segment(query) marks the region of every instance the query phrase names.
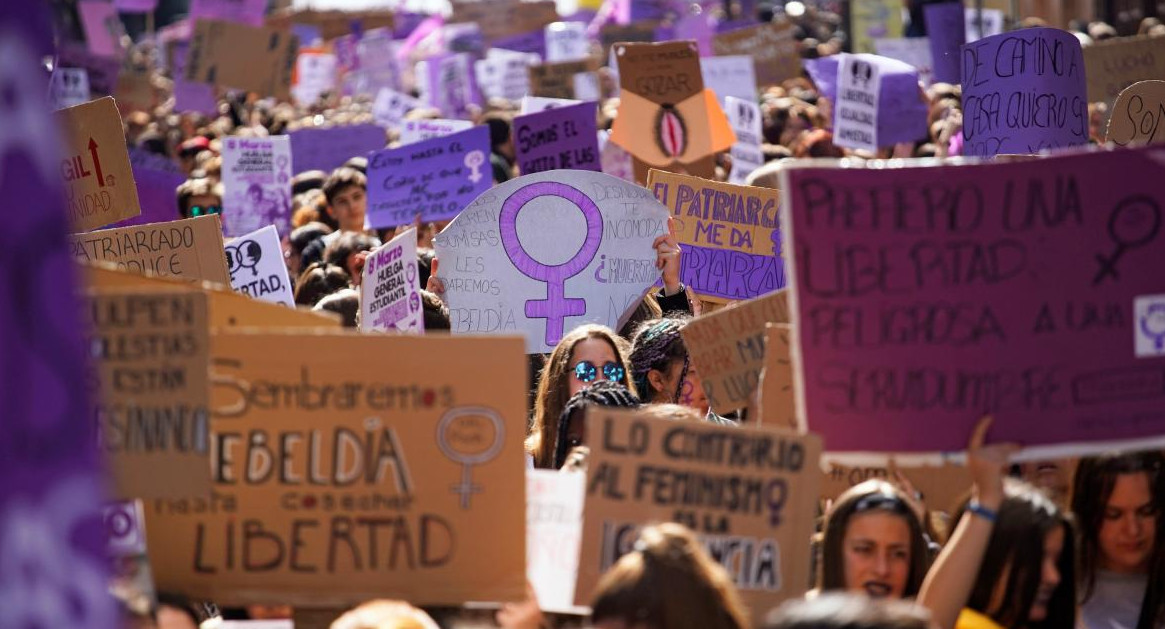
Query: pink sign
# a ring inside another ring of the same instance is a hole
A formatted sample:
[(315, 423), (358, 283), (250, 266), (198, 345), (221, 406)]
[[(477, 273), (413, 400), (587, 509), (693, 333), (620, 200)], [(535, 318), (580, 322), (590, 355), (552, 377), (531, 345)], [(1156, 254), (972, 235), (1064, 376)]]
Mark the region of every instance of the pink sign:
[(1098, 451), (1119, 442), (1150, 443), (1165, 436), (1165, 188), (1160, 183), (1165, 146), (988, 165), (891, 169), (794, 168), (781, 183), (789, 213), (787, 260), (794, 276), (792, 299), (799, 320), (794, 358), (800, 362), (799, 412), (832, 452), (951, 451), (963, 449), (978, 417), (988, 411), (996, 416), (990, 439), (1046, 447), (1045, 452)]
[(124, 31), (116, 10), (113, 4), (100, 0), (83, 0), (77, 3), (77, 8), (81, 19), (89, 49), (92, 53), (102, 56), (115, 56), (119, 53), (116, 38)]

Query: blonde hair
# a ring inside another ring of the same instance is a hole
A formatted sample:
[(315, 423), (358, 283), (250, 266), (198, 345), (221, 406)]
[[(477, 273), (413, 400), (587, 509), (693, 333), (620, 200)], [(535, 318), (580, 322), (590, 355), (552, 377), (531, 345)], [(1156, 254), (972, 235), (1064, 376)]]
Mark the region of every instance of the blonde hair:
[(366, 602), (347, 612), (331, 623), (330, 629), (439, 629), (437, 623), (425, 612), (402, 601), (379, 599)]

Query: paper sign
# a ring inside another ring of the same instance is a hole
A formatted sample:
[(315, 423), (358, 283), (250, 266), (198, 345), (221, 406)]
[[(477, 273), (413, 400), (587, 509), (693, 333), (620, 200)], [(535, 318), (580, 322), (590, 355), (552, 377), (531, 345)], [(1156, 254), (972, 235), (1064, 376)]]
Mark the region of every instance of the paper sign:
[[(891, 146), (898, 143), (913, 142), (928, 137), (927, 118), (929, 106), (919, 85), (919, 71), (907, 64), (893, 59), (871, 55), (858, 57), (878, 65), (880, 84), (878, 99), (879, 110), (895, 114), (879, 116), (877, 122), (877, 141), (882, 146)], [(835, 104), (838, 99), (838, 76), (840, 54), (828, 57), (805, 61), (806, 70), (823, 95)]]
[(478, 85), (486, 98), (501, 98), (510, 101), (518, 101), (528, 93), (530, 88), (529, 75), (529, 67), (539, 62), (537, 56), (523, 53), (496, 55), (475, 62), (475, 72)]
[(481, 97), (473, 76), (473, 58), (467, 53), (458, 53), (437, 56), (425, 61), (417, 62), (416, 75), (422, 99), (448, 117), (459, 118), (470, 118), (470, 106), (481, 105)]
[[(1099, 452), (1117, 442), (1165, 435), (1165, 357), (1136, 358), (1135, 343), (1159, 333), (1154, 319), (1137, 320), (1133, 309), (1136, 298), (1165, 293), (1165, 247), (1161, 228), (1165, 204), (1165, 190), (1159, 183), (1165, 149), (1153, 147), (994, 165), (895, 169), (794, 169), (782, 178), (790, 224), (785, 224), (798, 337), (793, 354), (799, 366), (798, 414), (837, 451), (955, 451), (964, 447), (975, 422), (985, 411), (995, 414), (991, 440), (1029, 445), (1081, 444), (1081, 450)], [(893, 217), (884, 213), (884, 199), (895, 199)]]
[(725, 112), (738, 141), (731, 148), (732, 168), (729, 178), (730, 183), (743, 186), (749, 174), (764, 164), (764, 158), (761, 148), (762, 129), (760, 106), (753, 100), (743, 100), (729, 96), (726, 100)]
[(296, 66), (296, 75), (297, 81), (291, 90), (296, 101), (302, 105), (309, 105), (316, 102), (325, 92), (334, 91), (337, 85), (337, 55), (315, 51), (301, 52), (297, 55)]
[(879, 98), (881, 86), (881, 67), (871, 55), (851, 55), (843, 53), (840, 57), (838, 79), (837, 99), (834, 109), (834, 145), (876, 152), (880, 145), (877, 137), (879, 110)]
[[(790, 354), (790, 347), (792, 331), (790, 324), (768, 323), (765, 332), (764, 366), (761, 372), (758, 385), (759, 393), (755, 416), (757, 424), (796, 430), (800, 425), (796, 416), (794, 394), (793, 372)], [(748, 417), (754, 417), (751, 406)]]
[[(852, 36), (852, 53), (874, 53), (874, 40), (882, 38), (895, 38), (903, 36), (903, 0), (865, 0), (850, 4), (850, 20)], [(962, 5), (960, 1), (960, 17)]]
[(596, 126), (597, 102), (587, 102), (516, 117), (513, 122), (513, 140), (520, 174), (529, 174), (551, 170), (582, 170), (601, 171)]
[(476, 199), (433, 241), (441, 266), (453, 333), (524, 333), (528, 353), (550, 353), (564, 334), (584, 323), (599, 323), (618, 330), (621, 320), (659, 278), (652, 241), (666, 231), (667, 211), (644, 189), (601, 173), (582, 171), (556, 171), (523, 176), (498, 185)]
[(418, 214), (424, 222), (447, 220), (455, 216), (477, 196), (491, 187), (493, 180), (490, 162), (490, 135), (487, 126), (476, 126), (464, 131), (370, 154), (368, 162), (368, 195), (366, 221), (370, 227), (381, 229), (411, 223)]
[[(590, 453), (576, 601), (583, 602), (593, 591), (601, 574), (632, 549), (641, 527), (658, 522), (678, 522), (694, 530), (712, 558), (724, 567), (758, 627), (778, 602), (803, 596), (809, 585), (811, 544), (820, 477), (819, 462), (822, 441), (814, 435), (638, 417), (634, 412), (594, 408), (588, 411), (586, 421)], [(724, 447), (703, 447), (716, 442)]]
[(1120, 146), (1138, 146), (1146, 144), (1165, 143), (1165, 127), (1162, 123), (1165, 119), (1165, 81), (1143, 81), (1124, 90), (1117, 99), (1113, 107), (1106, 136), (1108, 141)]
[(147, 539), (157, 588), (227, 605), (264, 604), (293, 600), (302, 607), (346, 606), (386, 596), (419, 605), (461, 605), (468, 601), (519, 601), (525, 597), (525, 481), (521, 434), (525, 432), (526, 361), (517, 338), (440, 338), (316, 331), (301, 334), (220, 332), (211, 339), (214, 363), (212, 476), (215, 494), (211, 500), (159, 500), (146, 505)]
[(209, 460), (210, 422), (208, 408), (210, 397), (208, 315), (206, 296), (195, 290), (182, 287), (167, 290), (102, 292), (89, 294), (92, 357), (96, 378), (92, 414), (98, 433), (98, 447), (108, 463), (117, 499), (209, 497), (211, 489)]
[(278, 233), (272, 224), (235, 239), (225, 245), (225, 251), (233, 289), (258, 300), (295, 307), (291, 284), (283, 257), (282, 247)]
[(985, 38), (964, 47), (962, 51), (965, 155), (990, 157), (999, 154), (1034, 154), (1046, 149), (1083, 145), (1089, 140), (1089, 118), (1086, 95), (1085, 71), (1079, 41), (1067, 32), (1049, 28), (1033, 28)]
[(356, 45), (358, 68), (347, 73), (344, 78), (343, 93), (352, 95), (369, 94), (377, 94), (382, 88), (403, 89), (401, 82), (401, 69), (398, 65), (397, 56), (401, 43), (393, 40), (390, 32), (379, 29), (365, 32)]
[(409, 120), (404, 122), (400, 130), (400, 145), (408, 145), (427, 140), (445, 137), (457, 133), (469, 130), (474, 126), (471, 122), (464, 120), (434, 119), (422, 119), (418, 120)]
[(495, 40), (505, 37), (540, 30), (547, 25), (560, 20), (555, 3), (550, 1), (522, 2), (511, 0), (480, 0), (471, 2), (454, 2), (452, 7), (453, 11), (449, 22), (470, 22), (478, 25), (487, 44), (492, 44)]
[(417, 277), (417, 238), (415, 229), (410, 228), (383, 245), (370, 254), (365, 263), (361, 284), (361, 304), (360, 327), (362, 331), (397, 331), (418, 334), (424, 333), (424, 325), (419, 283)]
[(701, 71), (704, 85), (715, 92), (722, 107), (725, 105), (727, 96), (747, 101), (757, 101), (756, 79), (753, 58), (745, 55), (729, 56), (707, 57), (701, 58)]
[(256, 92), (262, 96), (273, 96), (283, 101), (290, 98), (291, 77), (297, 50), (297, 39), (289, 31), (263, 27), (252, 27), (232, 22), (199, 20), (194, 27), (185, 80)]
[(915, 38), (879, 39), (874, 42), (877, 55), (901, 61), (913, 67), (918, 71), (920, 79), (924, 86), (930, 86), (934, 81), (934, 66), (930, 43), (927, 37)]
[(387, 128), (399, 128), (402, 124), (406, 115), (412, 110), (423, 106), (420, 101), (390, 88), (384, 87), (379, 90), (373, 105), (373, 114), (377, 124)]
[(141, 211), (129, 161), (120, 116), (113, 98), (107, 97), (81, 105), (61, 110), (55, 114), (55, 119), (60, 128), (65, 145), (59, 168), (72, 227), (79, 231), (88, 231), (138, 215)]
[(235, 22), (255, 27), (263, 26), (265, 12), (267, 4), (267, 0), (190, 0), (189, 20), (193, 23), (200, 19), (211, 20), (220, 20), (230, 22)]
[(83, 68), (56, 67), (50, 78), (49, 102), (51, 107), (55, 110), (84, 104), (91, 100), (88, 72)]
[(121, 50), (118, 38), (124, 34), (124, 28), (113, 4), (102, 0), (80, 0), (76, 5), (78, 14), (81, 20), (89, 50), (96, 55), (111, 57), (119, 56)]
[(361, 124), (322, 128), (305, 128), (288, 133), (296, 173), (314, 170), (321, 170), (328, 173), (344, 164), (353, 157), (364, 156), (370, 152), (384, 148), (386, 141), (384, 128), (374, 124)]
[(137, 273), (150, 273), (164, 277), (173, 276), (193, 281), (205, 280), (229, 286), (230, 279), (223, 251), (222, 232), (217, 214), (182, 220), (72, 235), (70, 247), (71, 255), (78, 260), (116, 263), (117, 268)]
[(581, 22), (555, 22), (546, 26), (544, 30), (546, 45), (545, 61), (552, 63), (581, 60), (589, 56), (590, 43), (586, 34), (586, 24)]
[(290, 233), (290, 198), (293, 169), (290, 139), (286, 136), (247, 138), (229, 136), (222, 141), (222, 178), (224, 189), (223, 229), (226, 236), (239, 236), (250, 233), (268, 225), (275, 225), (281, 233)]
[(581, 534), (586, 475), (582, 472), (561, 472), (557, 470), (528, 469), (526, 473), (527, 485), (527, 578), (534, 589), (539, 606), (544, 611), (556, 613), (577, 613), (581, 610), (574, 604)]
[(943, 2), (924, 5), (924, 15), (931, 51), (935, 81), (956, 84), (960, 83), (960, 51), (965, 43), (965, 14), (962, 2)]
[(681, 260), (681, 280), (704, 299), (721, 302), (751, 298), (780, 289), (785, 285), (785, 261), (780, 253), (779, 192), (775, 189), (732, 185), (683, 175), (652, 170), (648, 178), (648, 187), (673, 215), (678, 240), (684, 248)]
[(597, 63), (592, 59), (585, 59), (576, 61), (531, 65), (528, 70), (529, 74), (530, 90), (532, 96), (563, 99), (586, 99), (587, 94), (580, 94), (578, 90), (579, 85), (575, 82), (578, 75), (588, 75), (593, 77), (598, 68)]
[(1143, 36), (1139, 37), (1119, 38), (1096, 42), (1083, 51), (1086, 70), (1088, 102), (1112, 102), (1122, 91), (1138, 82), (1146, 80), (1159, 80), (1165, 77), (1165, 38)]
[(540, 112), (555, 108), (575, 105), (583, 102), (582, 101), (573, 99), (563, 99), (527, 96), (522, 98), (520, 105), (520, 115), (526, 115)]
[(1004, 31), (1004, 14), (1002, 10), (996, 9), (989, 9), (965, 8), (965, 35), (966, 43), (970, 43), (982, 38), (1000, 34)]

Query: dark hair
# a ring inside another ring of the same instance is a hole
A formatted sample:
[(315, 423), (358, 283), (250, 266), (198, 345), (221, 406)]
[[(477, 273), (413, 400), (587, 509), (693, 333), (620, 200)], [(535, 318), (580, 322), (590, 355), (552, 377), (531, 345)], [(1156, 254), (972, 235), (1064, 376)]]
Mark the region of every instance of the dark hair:
[[(1071, 519), (1065, 514), (1044, 494), (1031, 485), (1009, 477), (1004, 483), (1005, 497), (1000, 507), (967, 607), (986, 615), (1003, 627), (1071, 628), (1076, 626), (1075, 534)], [(1029, 623), (1029, 615), (1041, 581), (1046, 536), (1059, 526), (1064, 532), (1064, 546), (1056, 565), (1062, 578), (1047, 605), (1047, 617), (1036, 624)], [(952, 522), (951, 530), (956, 529), (960, 520), (967, 515), (965, 502)], [(998, 591), (1001, 585), (1005, 588), (999, 601)]]
[(1165, 483), (1163, 477), (1165, 458), (1157, 450), (1137, 453), (1112, 453), (1081, 459), (1074, 476), (1072, 499), (1072, 509), (1080, 532), (1079, 545), (1079, 600), (1083, 604), (1093, 595), (1101, 557), (1098, 536), (1118, 475), (1144, 473), (1148, 478), (1152, 503), (1157, 514), (1156, 529), (1153, 533), (1154, 545), (1150, 560), (1148, 579), (1136, 629), (1153, 629), (1165, 623), (1165, 518), (1162, 512), (1165, 507)]
[(320, 263), (313, 263), (302, 272), (295, 286), (294, 296), (296, 305), (311, 307), (315, 306), (323, 297), (350, 286), (350, 277), (347, 271), (342, 267)]
[(186, 180), (176, 188), (176, 194), (178, 209), (177, 217), (190, 218), (189, 201), (196, 196), (218, 196), (221, 202), (222, 196), (221, 184), (215, 184), (212, 180), (205, 178), (192, 178)]
[(366, 190), (367, 186), (367, 178), (361, 171), (346, 166), (335, 169), (323, 184), (322, 189), (328, 204), (332, 204), (337, 196), (349, 187), (356, 186)]
[(426, 333), (433, 331), (447, 331), (451, 330), (451, 323), (449, 311), (444, 302), (435, 294), (423, 289), (420, 291), (422, 307), (423, 322)]
[(289, 236), (289, 244), (293, 252), (297, 255), (301, 255), (309, 244), (333, 232), (333, 229), (321, 222), (310, 222), (293, 230)]
[(356, 290), (349, 288), (344, 288), (325, 296), (319, 300), (312, 310), (332, 312), (340, 315), (343, 327), (353, 328), (357, 327), (360, 307), (360, 299), (359, 294)]
[(904, 601), (888, 600), (875, 600), (866, 596), (837, 592), (817, 596), (811, 599), (796, 599), (787, 601), (769, 615), (763, 625), (764, 629), (927, 629), (931, 628), (930, 615), (926, 609), (918, 605)]
[(425, 247), (418, 247), (417, 251), (418, 261), (418, 283), (421, 288), (427, 286), (428, 280), (431, 275), (432, 260), (436, 257), (435, 250)]
[(337, 237), (326, 250), (324, 254), (324, 261), (329, 264), (340, 266), (347, 269), (347, 260), (353, 254), (365, 251), (371, 251), (377, 247), (377, 241), (368, 235), (358, 232), (344, 232)]
[(310, 170), (296, 174), (291, 181), (293, 195), (301, 194), (310, 190), (321, 189), (328, 176), (323, 170)]
[(665, 373), (675, 361), (684, 361), (684, 366), (677, 389), (669, 402), (675, 402), (679, 399), (680, 389), (688, 367), (688, 352), (679, 332), (687, 322), (687, 318), (679, 317), (668, 317), (644, 322), (634, 336), (628, 360), (631, 366), (631, 375), (638, 391), (642, 391), (643, 399), (651, 404), (654, 392), (648, 379), (648, 373), (654, 369)]
[(571, 447), (565, 435), (571, 417), (575, 412), (584, 413), (589, 406), (598, 406), (616, 408), (635, 408), (641, 405), (639, 398), (620, 383), (604, 380), (600, 380), (580, 390), (571, 397), (559, 416), (555, 444), (554, 468), (561, 468)]

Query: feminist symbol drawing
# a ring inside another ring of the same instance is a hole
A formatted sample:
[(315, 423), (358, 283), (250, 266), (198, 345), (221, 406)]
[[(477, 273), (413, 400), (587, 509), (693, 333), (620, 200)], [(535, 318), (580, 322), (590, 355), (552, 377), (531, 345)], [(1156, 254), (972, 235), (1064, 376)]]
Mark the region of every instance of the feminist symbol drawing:
[(472, 466), (486, 463), (497, 457), (503, 445), (505, 432), (503, 420), (496, 411), (485, 407), (460, 407), (451, 409), (444, 414), (438, 424), (436, 437), (439, 448), (448, 459), (463, 466), (461, 482), (450, 486), (451, 493), (459, 494), (461, 509), (469, 509), (472, 495), (484, 492), (481, 486), (472, 482)]
[[(547, 283), (547, 298), (543, 300), (528, 300), (525, 304), (525, 317), (546, 319), (545, 344), (555, 346), (563, 335), (565, 317), (586, 314), (585, 298), (565, 298), (565, 281), (579, 274), (592, 262), (599, 249), (603, 233), (602, 214), (596, 203), (580, 190), (563, 183), (544, 181), (524, 186), (505, 200), (499, 215), (501, 241), (507, 256), (519, 272), (526, 276)], [(543, 197), (561, 199), (577, 208), (585, 216), (587, 232), (580, 248), (568, 261), (558, 265), (548, 265), (536, 260), (527, 253), (519, 239), (517, 231), (517, 215), (530, 202)]]
[(1120, 278), (1117, 263), (1128, 250), (1139, 248), (1154, 240), (1160, 231), (1162, 220), (1160, 207), (1154, 199), (1145, 195), (1135, 195), (1122, 200), (1113, 211), (1108, 222), (1107, 230), (1116, 247), (1112, 254), (1107, 256), (1099, 254), (1095, 255), (1099, 268), (1092, 285), (1099, 285), (1106, 277), (1110, 277), (1115, 281)]

